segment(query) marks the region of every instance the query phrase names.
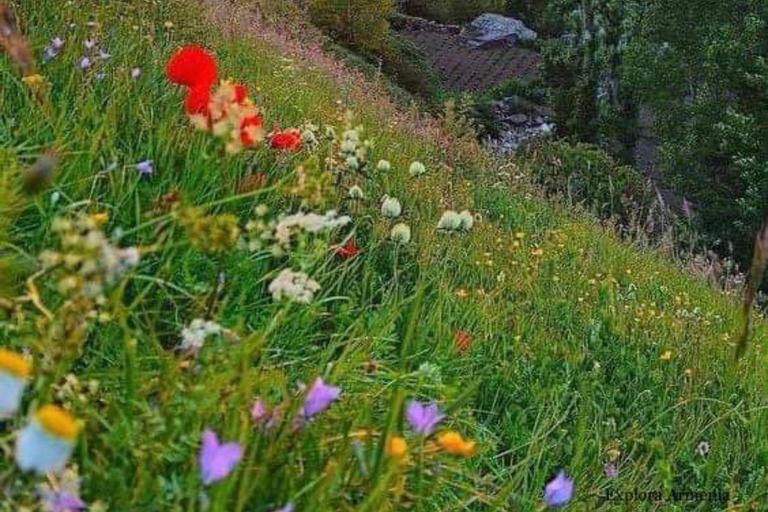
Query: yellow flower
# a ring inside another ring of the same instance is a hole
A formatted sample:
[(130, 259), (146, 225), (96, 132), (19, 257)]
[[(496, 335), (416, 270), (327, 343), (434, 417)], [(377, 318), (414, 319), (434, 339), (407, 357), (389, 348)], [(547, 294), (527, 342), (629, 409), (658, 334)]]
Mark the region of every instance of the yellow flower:
[(33, 87), (41, 85), (46, 81), (43, 76), (39, 74), (33, 74), (31, 75), (27, 75), (22, 78), (22, 82), (28, 86)]
[(661, 354), (660, 359), (660, 360), (664, 361), (668, 361), (671, 360), (672, 356), (672, 351), (668, 350)]
[(29, 377), (31, 370), (31, 363), (21, 355), (15, 352), (6, 349), (0, 348), (0, 372), (7, 373), (19, 378), (24, 379)]
[(451, 454), (467, 457), (474, 455), (476, 443), (472, 441), (466, 441), (458, 432), (450, 431), (440, 435), (437, 440), (438, 444), (446, 451)]
[(399, 459), (405, 456), (407, 452), (407, 444), (404, 438), (400, 436), (393, 436), (387, 439), (385, 447), (385, 455), (389, 457)]
[(460, 299), (464, 299), (468, 297), (470, 293), (465, 289), (464, 288), (457, 290), (455, 293), (456, 297)]
[(56, 437), (74, 441), (77, 437), (81, 428), (80, 424), (66, 411), (54, 405), (45, 405), (39, 409), (36, 415), (36, 419), (45, 430)]
[(174, 26), (174, 22), (169, 20), (168, 20), (164, 22), (164, 27), (168, 29), (173, 28)]
[(615, 448), (610, 448), (612, 449), (607, 450), (607, 454), (611, 462), (612, 462), (616, 461), (621, 454), (619, 450)]

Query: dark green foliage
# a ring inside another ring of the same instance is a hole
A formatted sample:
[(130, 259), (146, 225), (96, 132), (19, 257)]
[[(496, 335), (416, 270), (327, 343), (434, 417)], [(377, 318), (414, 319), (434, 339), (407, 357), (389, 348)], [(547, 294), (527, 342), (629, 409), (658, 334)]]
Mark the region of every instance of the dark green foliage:
[(393, 0), (310, 0), (309, 5), (309, 15), (313, 22), (331, 35), (336, 40), (363, 50), (372, 51), (382, 50), (387, 43), (387, 37), (389, 33), (389, 26), (387, 19), (393, 7)]
[(643, 207), (648, 201), (646, 184), (642, 176), (634, 167), (619, 164), (609, 155), (598, 147), (586, 144), (574, 144), (543, 141), (529, 144), (523, 157), (530, 165), (533, 177), (549, 193), (565, 197), (569, 202), (576, 203), (582, 202), (602, 218), (612, 216), (625, 217), (630, 214), (632, 209)]
[(382, 70), (399, 86), (412, 93), (427, 99), (434, 98), (438, 91), (439, 78), (419, 48), (405, 38), (395, 33), (390, 33), (386, 39), (386, 46), (381, 56)]
[(691, 1), (660, 0), (647, 5), (638, 19), (638, 34), (628, 53), (625, 81), (633, 89), (638, 101), (649, 105), (653, 112), (656, 135), (664, 142), (661, 147), (663, 169), (674, 181), (678, 189), (698, 206), (702, 225), (713, 237), (734, 242), (738, 255), (747, 260), (753, 232), (759, 226), (768, 197), (768, 117), (768, 4), (763, 1), (748, 0), (713, 2), (703, 0)]
[(470, 20), (483, 13), (490, 12), (501, 12), (504, 8), (504, 4), (503, 0), (406, 0), (403, 5), (404, 10), (409, 14), (422, 17), (443, 23), (462, 23)]

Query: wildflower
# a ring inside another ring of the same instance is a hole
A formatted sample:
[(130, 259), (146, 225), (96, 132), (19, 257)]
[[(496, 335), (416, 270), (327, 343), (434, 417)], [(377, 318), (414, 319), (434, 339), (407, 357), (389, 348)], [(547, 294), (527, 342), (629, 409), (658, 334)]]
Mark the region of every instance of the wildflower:
[(360, 166), (359, 159), (355, 156), (350, 156), (346, 159), (346, 163), (348, 167), (352, 170), (358, 170)]
[(16, 440), (15, 451), (15, 459), (17, 464), (22, 471), (34, 471), (41, 475), (49, 472), (59, 472), (64, 468), (72, 454), (81, 427), (69, 413), (54, 405), (45, 405), (38, 410), (19, 434)]
[(41, 501), (42, 509), (47, 512), (74, 512), (85, 510), (87, 506), (80, 497), (80, 481), (76, 467), (65, 470), (59, 478), (49, 474), (49, 482), (44, 483), (37, 485), (37, 493), (40, 497)]
[(164, 22), (164, 26), (166, 29), (170, 29), (174, 27), (175, 25), (173, 21), (169, 20), (168, 20)]
[(288, 130), (275, 132), (270, 135), (270, 142), (273, 149), (284, 151), (298, 151), (301, 147), (302, 138), (301, 135), (301, 131), (297, 129), (292, 129)]
[(461, 288), (455, 292), (456, 297), (460, 299), (465, 299), (470, 296), (469, 295), (469, 291), (463, 288)]
[(96, 74), (95, 77), (97, 81), (103, 81), (106, 77), (106, 73), (102, 72), (100, 72)]
[(610, 448), (606, 452), (609, 458), (612, 462), (617, 460), (621, 454), (621, 453), (618, 449), (614, 448)]
[(568, 503), (572, 497), (573, 491), (573, 480), (568, 478), (563, 471), (560, 471), (556, 477), (545, 485), (544, 500), (549, 507), (559, 507)]
[(0, 420), (13, 416), (18, 410), (20, 406), (24, 390), (31, 371), (31, 367), (30, 362), (21, 355), (15, 352), (6, 349), (0, 348)]
[(460, 213), (459, 216), (460, 220), (460, 224), (459, 229), (466, 231), (470, 231), (474, 224), (474, 217), (469, 211), (465, 210)]
[(318, 377), (310, 388), (306, 395), (305, 401), (303, 409), (304, 413), (304, 418), (308, 420), (320, 413), (328, 409), (333, 402), (337, 400), (341, 392), (341, 388), (327, 385), (322, 379)]
[(286, 297), (290, 301), (307, 304), (312, 301), (316, 292), (320, 290), (320, 285), (315, 281), (311, 279), (303, 272), (295, 272), (290, 269), (284, 269), (275, 280), (271, 282), (268, 288), (273, 297), (273, 300), (278, 301)]
[(395, 242), (399, 244), (408, 244), (411, 239), (411, 231), (410, 227), (406, 224), (402, 223), (397, 223), (392, 229), (390, 234), (390, 238)]
[(130, 73), (131, 78), (135, 80), (139, 78), (141, 74), (141, 69), (137, 67), (131, 70), (131, 75)]
[(200, 319), (195, 319), (190, 324), (182, 330), (181, 334), (182, 340), (179, 348), (187, 352), (197, 354), (203, 346), (206, 339), (210, 336), (219, 334), (223, 332), (223, 328), (218, 324), (214, 322)]
[(410, 164), (409, 172), (411, 176), (416, 177), (420, 176), (426, 173), (426, 167), (420, 162), (416, 161)]
[(50, 43), (46, 46), (44, 50), (43, 57), (44, 62), (47, 62), (56, 58), (59, 54), (64, 45), (64, 41), (58, 36), (52, 39)]
[(140, 176), (150, 176), (154, 174), (153, 162), (150, 160), (146, 160), (136, 164), (135, 167), (138, 172)]
[(85, 48), (89, 50), (93, 49), (95, 47), (96, 41), (92, 38), (87, 38), (83, 43)]
[(266, 404), (262, 398), (257, 398), (254, 402), (251, 409), (251, 417), (252, 421), (256, 424), (260, 424), (267, 420), (269, 415), (269, 411)]
[(295, 510), (294, 504), (292, 502), (288, 502), (285, 506), (279, 509), (274, 510), (273, 512), (294, 512)]
[(102, 60), (107, 60), (112, 56), (106, 50), (102, 49), (100, 49), (99, 52), (99, 58)]
[(464, 352), (469, 349), (472, 338), (471, 334), (469, 332), (462, 330), (457, 330), (454, 337), (454, 345), (455, 349), (459, 352)]
[(167, 64), (166, 69), (166, 75), (172, 83), (189, 87), (201, 86), (209, 88), (218, 80), (218, 67), (214, 58), (205, 50), (198, 46), (186, 46), (177, 51), (171, 58)]
[(438, 223), (437, 228), (438, 230), (447, 231), (455, 231), (459, 229), (462, 225), (462, 220), (460, 216), (455, 211), (449, 210), (443, 213)]
[(199, 453), (199, 464), (201, 477), (204, 485), (209, 485), (225, 478), (230, 475), (243, 456), (243, 450), (239, 444), (234, 442), (221, 444), (216, 434), (211, 430), (208, 429), (203, 432), (201, 449)]
[(407, 444), (404, 438), (400, 436), (392, 436), (387, 439), (385, 446), (385, 455), (392, 458), (398, 459), (402, 459), (407, 453)]
[(429, 435), (433, 433), (436, 427), (443, 419), (444, 415), (440, 413), (436, 404), (423, 404), (412, 399), (407, 405), (406, 413), (406, 417), (413, 430), (418, 434)]
[(274, 231), (265, 237), (274, 239), (277, 243), (280, 251), (289, 251), (292, 239), (298, 232), (303, 231), (314, 234), (337, 229), (347, 225), (352, 219), (348, 216), (339, 216), (335, 210), (330, 210), (323, 215), (312, 213), (306, 213), (300, 212), (283, 217), (274, 227)]
[(607, 463), (604, 467), (604, 475), (608, 478), (616, 478), (618, 475), (618, 470), (617, 466), (613, 463)]
[[(208, 118), (209, 114), (209, 106), (212, 98), (209, 85), (204, 84), (191, 87), (187, 92), (184, 104), (185, 112), (196, 121), (196, 125), (204, 129), (208, 129), (210, 123)], [(197, 119), (193, 116), (201, 116), (203, 119)]]
[(355, 185), (351, 187), (350, 186), (348, 193), (348, 195), (350, 199), (359, 200), (364, 198), (364, 194), (363, 191), (360, 186)]
[(400, 216), (402, 212), (402, 206), (399, 200), (393, 197), (390, 197), (385, 195), (382, 202), (381, 211), (382, 215), (389, 218), (396, 218)]
[(22, 77), (22, 82), (30, 87), (36, 87), (42, 85), (45, 81), (44, 77), (39, 74), (33, 74)]
[(465, 440), (459, 433), (453, 431), (449, 431), (438, 436), (437, 443), (447, 452), (451, 454), (467, 457), (474, 455), (476, 442), (474, 442)]
[(672, 351), (668, 350), (661, 354), (660, 359), (662, 361), (670, 361), (672, 357)]
[(697, 445), (696, 449), (696, 453), (702, 457), (708, 455), (710, 451), (710, 446), (708, 442), (704, 441), (702, 441)]
[(360, 250), (356, 243), (353, 239), (349, 239), (343, 246), (336, 248), (335, 253), (336, 256), (342, 259), (349, 259), (354, 257), (360, 253)]
[(377, 170), (381, 172), (389, 172), (391, 169), (391, 165), (389, 161), (385, 160), (380, 160), (377, 165)]
[(85, 70), (89, 69), (92, 65), (92, 62), (90, 58), (86, 56), (85, 56), (83, 57), (82, 57), (79, 63), (79, 66), (81, 70)]

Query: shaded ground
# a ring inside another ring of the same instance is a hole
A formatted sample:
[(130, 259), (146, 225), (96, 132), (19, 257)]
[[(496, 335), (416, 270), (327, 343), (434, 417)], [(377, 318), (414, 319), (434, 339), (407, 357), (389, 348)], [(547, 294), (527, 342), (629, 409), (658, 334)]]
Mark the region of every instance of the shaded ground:
[(533, 50), (517, 47), (501, 46), (481, 48), (473, 48), (466, 46), (462, 38), (457, 34), (418, 30), (405, 30), (400, 33), (421, 48), (434, 68), (439, 74), (445, 85), (453, 89), (473, 91), (482, 91), (502, 83), (510, 79), (516, 79), (528, 82), (538, 79), (541, 56)]

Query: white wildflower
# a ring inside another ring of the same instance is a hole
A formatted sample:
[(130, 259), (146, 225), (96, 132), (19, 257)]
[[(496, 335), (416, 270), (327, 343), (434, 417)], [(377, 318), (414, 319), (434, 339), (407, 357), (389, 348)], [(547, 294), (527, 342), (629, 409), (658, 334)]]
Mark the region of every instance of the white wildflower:
[(443, 213), (438, 223), (437, 229), (447, 231), (455, 231), (459, 229), (462, 224), (462, 220), (459, 214), (452, 210), (448, 210)]
[(268, 289), (275, 301), (279, 301), (285, 298), (291, 301), (306, 304), (312, 301), (316, 292), (320, 290), (320, 284), (311, 279), (304, 272), (295, 272), (290, 269), (284, 269), (270, 284)]
[(402, 212), (402, 206), (399, 200), (395, 198), (387, 196), (384, 196), (381, 209), (382, 215), (389, 218), (396, 218), (400, 216)]
[(410, 166), (409, 171), (412, 177), (417, 177), (422, 175), (427, 172), (426, 167), (421, 162), (415, 161)]
[(459, 215), (461, 223), (460, 229), (466, 231), (470, 231), (474, 224), (474, 217), (469, 211), (465, 210), (460, 213)]
[(349, 198), (357, 200), (362, 199), (364, 198), (364, 194), (362, 189), (359, 186), (355, 185), (351, 187), (350, 186), (348, 193)]
[(377, 165), (377, 170), (381, 172), (389, 172), (391, 169), (391, 165), (389, 161), (385, 160), (380, 160)]
[(215, 322), (201, 319), (195, 319), (186, 327), (181, 332), (182, 341), (179, 347), (181, 350), (196, 353), (202, 348), (206, 339), (210, 336), (223, 333), (223, 328)]
[(397, 223), (392, 229), (390, 235), (391, 239), (395, 242), (401, 244), (408, 244), (411, 239), (411, 229), (407, 224), (403, 223)]
[(344, 226), (352, 220), (349, 216), (338, 216), (336, 210), (330, 210), (326, 214), (322, 215), (315, 213), (307, 213), (299, 212), (282, 218), (274, 228), (272, 236), (276, 241), (281, 250), (286, 251), (290, 248), (292, 237), (303, 231), (314, 234), (326, 231), (334, 230)]

